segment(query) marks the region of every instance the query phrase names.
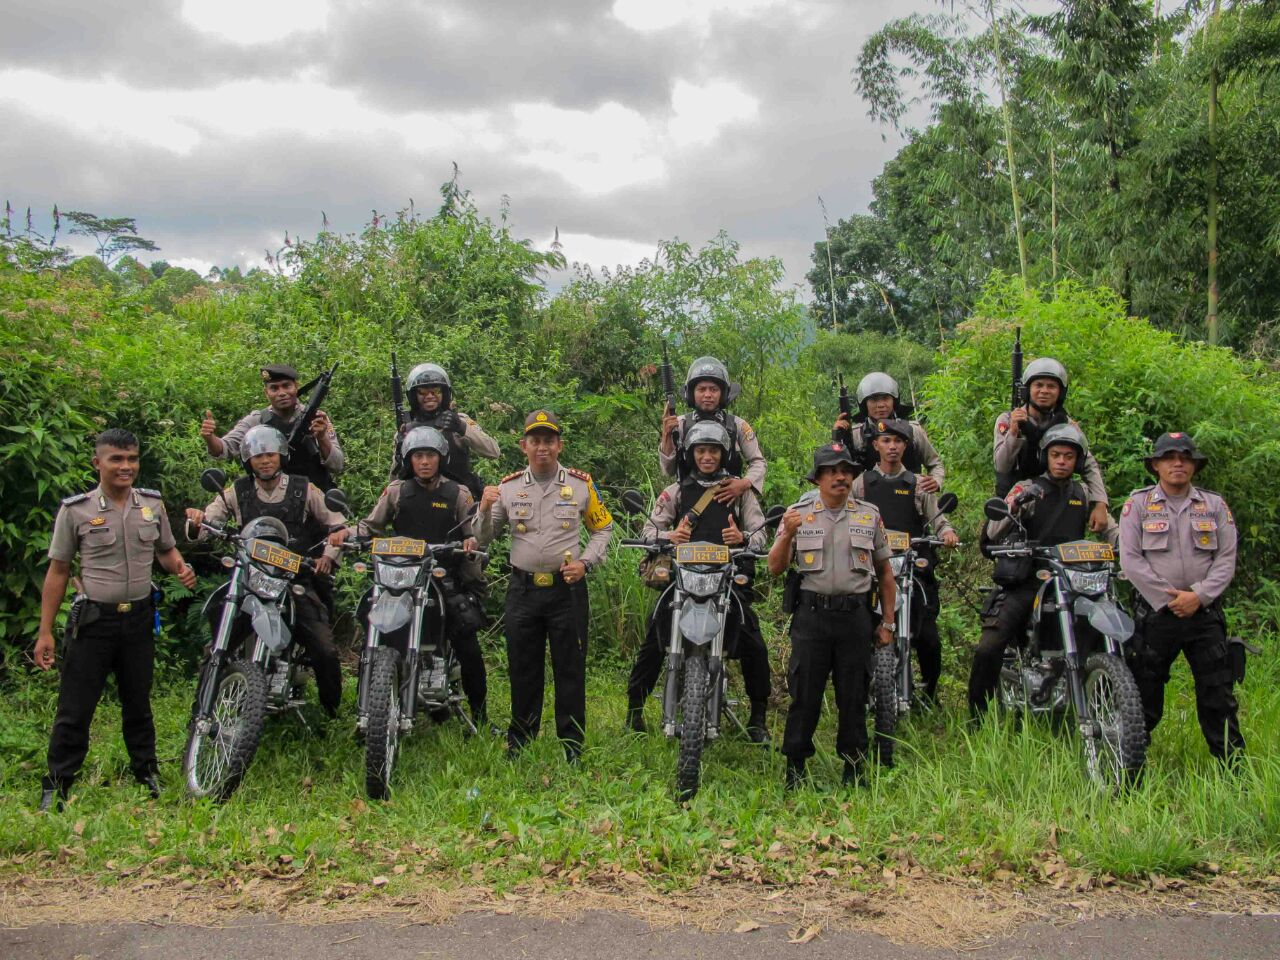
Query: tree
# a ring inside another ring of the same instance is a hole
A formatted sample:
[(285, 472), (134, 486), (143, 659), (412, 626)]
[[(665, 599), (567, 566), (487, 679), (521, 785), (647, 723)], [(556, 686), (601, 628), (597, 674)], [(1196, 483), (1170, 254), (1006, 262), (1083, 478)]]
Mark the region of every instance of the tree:
[(156, 243), (137, 235), (135, 218), (127, 217), (104, 218), (88, 212), (72, 211), (63, 215), (73, 224), (69, 234), (91, 237), (96, 247), (96, 253), (105, 265), (110, 266), (121, 256), (132, 251), (154, 251), (160, 249)]

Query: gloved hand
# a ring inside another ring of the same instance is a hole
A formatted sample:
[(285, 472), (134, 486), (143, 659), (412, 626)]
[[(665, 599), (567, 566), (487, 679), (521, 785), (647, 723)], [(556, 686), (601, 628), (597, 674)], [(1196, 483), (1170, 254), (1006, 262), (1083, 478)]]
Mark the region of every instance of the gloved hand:
[(437, 428), (444, 432), (451, 432), (459, 436), (465, 435), (467, 427), (466, 421), (455, 410), (445, 410), (437, 419)]

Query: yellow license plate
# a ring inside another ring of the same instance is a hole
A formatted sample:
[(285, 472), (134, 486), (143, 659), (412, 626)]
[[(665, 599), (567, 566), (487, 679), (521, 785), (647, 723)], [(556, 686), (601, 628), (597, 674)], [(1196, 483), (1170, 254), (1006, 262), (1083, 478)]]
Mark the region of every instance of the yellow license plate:
[(904, 552), (910, 548), (910, 537), (909, 533), (900, 531), (885, 530), (886, 538), (889, 549), (894, 552)]
[(730, 560), (730, 548), (726, 545), (721, 545), (705, 543), (688, 543), (676, 545), (675, 563), (683, 565), (690, 564), (727, 564)]
[(1086, 541), (1076, 541), (1057, 545), (1058, 558), (1065, 563), (1108, 562), (1115, 559), (1114, 550), (1109, 543)]
[(254, 560), (294, 574), (299, 572), (303, 558), (299, 555), (268, 541), (260, 539), (253, 539), (250, 544), (250, 556)]
[(380, 556), (421, 557), (425, 555), (426, 547), (425, 541), (403, 537), (394, 537), (390, 538), (373, 538), (370, 550), (371, 554)]

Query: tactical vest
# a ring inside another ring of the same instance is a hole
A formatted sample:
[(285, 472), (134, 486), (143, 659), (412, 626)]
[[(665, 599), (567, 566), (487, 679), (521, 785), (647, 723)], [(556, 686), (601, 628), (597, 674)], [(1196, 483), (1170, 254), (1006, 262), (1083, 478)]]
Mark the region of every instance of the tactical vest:
[(695, 410), (684, 415), (681, 419), (679, 435), (680, 441), (677, 450), (677, 476), (682, 483), (689, 475), (683, 438), (687, 436), (691, 428), (700, 421), (713, 420), (721, 424), (728, 433), (730, 446), (727, 457), (723, 460), (721, 466), (731, 477), (743, 477), (743, 463), (738, 442), (738, 427), (736, 418), (732, 414), (722, 410), (708, 416)]
[(274, 503), (266, 503), (259, 498), (254, 477), (247, 475), (236, 480), (234, 487), (240, 514), (241, 528), (260, 516), (274, 517), (284, 524), (289, 536), (289, 548), (298, 553), (313, 555), (319, 555), (323, 550), (324, 542), (329, 532), (327, 526), (307, 514), (306, 508), (309, 482), (305, 476), (290, 474), (284, 500)]
[[(712, 499), (694, 524), (690, 540), (723, 544), (722, 531), (728, 527), (728, 520), (731, 514), (738, 523), (737, 500), (731, 508)], [(675, 523), (679, 523), (705, 493), (706, 488), (693, 480), (684, 482), (681, 486), (677, 500), (677, 513)]]
[[(410, 420), (405, 429), (405, 433), (417, 426), (427, 426), (437, 428), (449, 442), (450, 452), (447, 462), (442, 464), (441, 475), (466, 487), (478, 502), (483, 492), (484, 483), (472, 469), (470, 448), (466, 445), (464, 437), (451, 429), (447, 430), (437, 426), (437, 421), (444, 410), (438, 410), (429, 416), (416, 415)], [(412, 470), (406, 463), (405, 468), (408, 478), (412, 479)], [(403, 438), (397, 438), (397, 452)]]
[(454, 481), (443, 478), (435, 489), (427, 490), (415, 479), (402, 482), (396, 515), (391, 523), (395, 534), (436, 544), (458, 539), (459, 530), (456, 515), (459, 487)]
[[(1003, 499), (1016, 483), (1036, 477), (1044, 471), (1040, 463), (1039, 445), (1046, 431), (1052, 427), (1069, 422), (1070, 418), (1062, 407), (1056, 407), (1043, 425), (1034, 423), (1030, 417), (1020, 426), (1019, 431), (1025, 441), (1016, 458), (1012, 472), (997, 474), (996, 495)], [(1077, 468), (1084, 467), (1082, 462)]]
[(1044, 497), (1036, 503), (1033, 513), (1024, 521), (1029, 537), (1043, 545), (1053, 545), (1085, 538), (1089, 510), (1086, 487), (1074, 479), (1064, 485), (1060, 485), (1041, 475), (1033, 481), (1039, 488), (1045, 491)]
[(877, 506), (886, 529), (908, 533), (913, 539), (924, 535), (924, 520), (916, 509), (915, 494), (917, 478), (910, 470), (904, 470), (894, 477), (887, 477), (875, 470), (871, 470), (863, 474), (864, 491), (861, 498)]
[[(854, 443), (850, 431), (833, 431), (833, 440), (844, 443), (855, 456), (864, 471), (869, 471), (879, 463), (879, 454), (872, 441), (877, 434), (870, 419), (859, 413), (854, 422), (854, 429), (862, 430), (863, 446), (860, 451)], [(914, 475), (923, 472), (922, 456), (914, 440), (914, 421), (913, 426), (913, 439), (907, 443), (902, 460), (903, 467)]]
[[(291, 446), (281, 465), (282, 471), (291, 474), (300, 474), (325, 493), (335, 486), (328, 468), (324, 465), (317, 442), (307, 430), (295, 446)], [(274, 412), (273, 408), (267, 408), (261, 412), (261, 423), (277, 430), (287, 439), (292, 428), (292, 423), (287, 423)]]

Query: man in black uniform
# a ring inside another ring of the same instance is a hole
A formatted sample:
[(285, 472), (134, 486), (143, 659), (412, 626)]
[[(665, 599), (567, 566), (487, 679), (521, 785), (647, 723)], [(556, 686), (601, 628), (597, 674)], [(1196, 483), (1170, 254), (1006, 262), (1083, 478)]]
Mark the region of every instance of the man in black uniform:
[[(740, 547), (745, 543), (754, 551), (761, 551), (767, 539), (764, 516), (753, 488), (727, 506), (713, 498), (730, 476), (721, 466), (729, 452), (731, 441), (725, 428), (712, 420), (693, 424), (685, 438), (688, 460), (685, 479), (662, 490), (641, 535), (646, 540), (666, 539), (676, 544), (697, 541)], [(732, 607), (726, 631), (725, 654), (740, 659), (744, 684), (751, 706), (747, 727), (748, 736), (754, 743), (769, 743), (766, 715), (771, 682), (767, 651), (752, 604), (750, 584), (733, 588), (738, 602)], [(637, 732), (644, 732), (643, 705), (657, 682), (665, 652), (670, 649), (671, 593), (669, 589), (660, 596), (628, 681), (628, 726)], [(754, 560), (743, 564), (747, 576), (754, 576)]]
[[(240, 419), (231, 431), (221, 438), (216, 434), (216, 423), (210, 411), (206, 411), (200, 432), (210, 455), (219, 459), (230, 459), (240, 456), (242, 444), (249, 430), (258, 425), (271, 426), (287, 438), (296, 421), (303, 413), (303, 405), (299, 403), (298, 371), (287, 365), (267, 365), (260, 370), (269, 407), (255, 410)], [(324, 411), (318, 411), (310, 426), (310, 434), (302, 439), (297, 448), (287, 452), (287, 461), (284, 466), (289, 473), (304, 476), (323, 493), (335, 485), (334, 478), (345, 470), (345, 458), (332, 425)]]
[[(401, 436), (418, 426), (434, 427), (444, 435), (449, 445), (449, 454), (443, 466), (444, 476), (466, 487), (474, 500), (481, 496), (484, 484), (472, 467), (472, 455), (493, 459), (500, 458), (500, 450), (496, 441), (481, 429), (475, 420), (455, 408), (449, 374), (436, 363), (421, 363), (411, 370), (405, 385), (409, 402), (409, 421), (403, 429)], [(398, 479), (402, 476), (404, 451), (397, 436), (397, 448), (394, 455), (391, 478)]]
[[(305, 589), (302, 595), (294, 597), (298, 636), (311, 660), (321, 706), (330, 717), (335, 716), (341, 699), (341, 668), (332, 635), (329, 608), (319, 589), (331, 590), (329, 578), (335, 568), (339, 554), (338, 548), (325, 546), (331, 530), (346, 526), (346, 518), (325, 506), (323, 493), (304, 476), (285, 474), (281, 466), (288, 448), (284, 436), (272, 427), (260, 424), (248, 430), (239, 449), (247, 474), (230, 485), (203, 510), (188, 508), (185, 516), (196, 526), (205, 521), (218, 526), (233, 517), (240, 528), (259, 516), (272, 516), (284, 523), (289, 535), (289, 548), (295, 552), (314, 557), (314, 571), (294, 581)], [(323, 579), (323, 588), (316, 582)]]
[[(392, 531), (397, 535), (436, 544), (462, 540), (467, 549), (474, 549), (471, 509), (474, 501), (467, 488), (441, 474), (450, 454), (449, 441), (434, 427), (415, 426), (406, 434), (400, 447), (405, 458), (404, 475), (386, 487), (371, 514), (356, 526), (333, 533), (328, 540), (335, 547), (360, 530)], [(487, 676), (477, 636), (484, 620), (475, 594), (483, 589), (483, 575), (478, 561), (456, 555), (443, 561), (450, 573), (441, 583), (447, 611), (446, 630), (461, 672), (461, 681), (477, 729), (487, 722)], [(404, 626), (382, 638), (405, 654), (407, 647), (409, 626)]]
[[(936, 495), (923, 490), (922, 479), (903, 466), (903, 457), (913, 438), (913, 424), (900, 418), (874, 421), (875, 434), (872, 443), (879, 457), (878, 465), (855, 478), (852, 495), (876, 505), (887, 530), (906, 533), (913, 539), (925, 536), (927, 523), (933, 520), (934, 532), (953, 550), (960, 541), (944, 514), (939, 516)], [(914, 571), (917, 586), (912, 595), (913, 610), (911, 616), (917, 625), (910, 636), (919, 661), (923, 701), (929, 705), (935, 704), (942, 664), (941, 645), (937, 627), (939, 609), (938, 582), (935, 574), (936, 558), (931, 548), (923, 548), (917, 556), (929, 564)]]
[[(1061, 423), (1047, 430), (1040, 441), (1042, 474), (1034, 479), (1016, 483), (1004, 499), (1026, 529), (1028, 538), (1046, 546), (1082, 539), (1086, 533), (1090, 516), (1090, 505), (1085, 485), (1072, 477), (1086, 460), (1087, 445), (1083, 435), (1074, 424)], [(976, 718), (983, 714), (999, 683), (1004, 648), (1024, 643), (1026, 628), (1040, 584), (1033, 576), (1020, 585), (994, 587), (983, 610), (982, 631), (971, 668), (968, 696), (970, 715)], [(996, 543), (1013, 528), (1013, 520), (1008, 518), (990, 526), (987, 534)]]
[(842, 413), (833, 426), (832, 439), (849, 447), (862, 469), (869, 470), (880, 460), (874, 445), (876, 433), (874, 425), (882, 420), (899, 419), (910, 423), (912, 430), (902, 461), (906, 468), (918, 476), (922, 492), (939, 493), (945, 478), (945, 468), (922, 423), (910, 419), (911, 405), (901, 402), (898, 382), (885, 372), (875, 371), (863, 377), (856, 390), (858, 409), (851, 419)]
[(195, 587), (195, 574), (178, 552), (159, 491), (133, 487), (139, 467), (139, 442), (132, 432), (112, 428), (97, 435), (92, 463), (101, 478), (97, 489), (62, 500), (49, 549), (50, 563), (43, 586), (40, 624), (33, 658), (40, 669), (48, 670), (55, 664), (54, 621), (65, 596), (73, 559), (79, 554), (83, 591), (77, 596), (68, 619), (57, 708), (48, 750), (48, 773), (44, 776), (40, 811), (61, 807), (87, 755), (91, 722), (109, 674), (115, 676), (121, 701), (123, 734), (135, 778), (155, 797), (159, 794), (154, 726), (150, 702), (154, 662), (152, 564), (156, 561), (189, 589)]

